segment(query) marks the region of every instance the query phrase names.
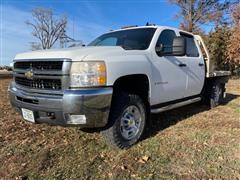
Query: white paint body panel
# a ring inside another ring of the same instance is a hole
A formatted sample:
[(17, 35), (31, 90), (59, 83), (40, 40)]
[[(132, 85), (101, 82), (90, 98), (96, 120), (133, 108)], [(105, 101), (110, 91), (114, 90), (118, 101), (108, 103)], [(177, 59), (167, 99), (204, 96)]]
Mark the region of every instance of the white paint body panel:
[[(186, 83), (187, 77), (186, 72), (182, 71), (182, 69), (177, 65), (181, 63), (176, 57), (172, 56), (158, 56), (155, 51), (152, 51), (152, 74), (153, 72), (152, 78), (154, 83), (154, 87), (152, 90), (152, 94), (155, 98), (153, 100), (152, 104), (157, 104), (175, 100), (183, 98), (186, 87)], [(155, 42), (153, 43), (151, 49), (155, 49), (156, 44), (159, 37), (162, 31), (170, 28), (160, 28), (156, 31), (154, 39)]]
[[(185, 73), (187, 78), (186, 81), (186, 89), (184, 95), (184, 97), (194, 96), (195, 95), (200, 94), (204, 85), (205, 77), (205, 65), (204, 59), (202, 55), (201, 50), (196, 40), (195, 39), (195, 43), (197, 47), (199, 53), (199, 57), (189, 57), (185, 56), (181, 57), (177, 57), (178, 60), (187, 65), (186, 66), (186, 67), (181, 68)], [(200, 64), (203, 64), (203, 66), (198, 65)], [(178, 31), (177, 35), (180, 35)]]
[[(149, 95), (150, 104), (153, 105), (179, 99), (185, 97), (199, 94), (203, 87), (205, 75), (203, 70), (197, 70), (196, 63), (192, 63), (195, 59), (188, 60), (187, 57), (159, 57), (156, 55), (155, 48), (156, 42), (160, 33), (164, 29), (170, 29), (178, 33), (178, 29), (161, 26), (144, 26), (136, 28), (157, 28), (150, 45), (147, 50), (125, 50), (120, 47), (82, 47), (62, 49), (57, 49), (37, 51), (29, 52), (16, 55), (15, 60), (24, 60), (29, 59), (33, 60), (46, 59), (55, 59), (62, 58), (70, 59), (73, 61), (105, 61), (107, 69), (107, 86), (112, 86), (117, 79), (126, 75), (143, 74), (148, 77), (150, 86)], [(187, 71), (180, 68), (177, 64), (180, 61), (186, 61), (189, 69)], [(198, 60), (203, 61), (201, 55)]]

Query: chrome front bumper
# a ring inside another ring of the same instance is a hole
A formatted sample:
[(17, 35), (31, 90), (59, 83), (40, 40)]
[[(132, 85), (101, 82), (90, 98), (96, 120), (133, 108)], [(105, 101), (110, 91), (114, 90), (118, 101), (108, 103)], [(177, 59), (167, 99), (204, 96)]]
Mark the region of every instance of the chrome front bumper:
[[(93, 88), (74, 90), (65, 90), (63, 94), (64, 95), (48, 94), (30, 93), (20, 89), (16, 88), (15, 84), (16, 83), (12, 82), (9, 88), (10, 101), (14, 109), (18, 112), (22, 114), (21, 108), (31, 110), (34, 114), (34, 118), (36, 123), (47, 123), (49, 124), (66, 126), (71, 125), (76, 125), (82, 127), (103, 127), (107, 124), (110, 108), (112, 96), (113, 91), (111, 87), (101, 88)], [(80, 121), (73, 121), (72, 118), (74, 116), (78, 116), (85, 117)]]

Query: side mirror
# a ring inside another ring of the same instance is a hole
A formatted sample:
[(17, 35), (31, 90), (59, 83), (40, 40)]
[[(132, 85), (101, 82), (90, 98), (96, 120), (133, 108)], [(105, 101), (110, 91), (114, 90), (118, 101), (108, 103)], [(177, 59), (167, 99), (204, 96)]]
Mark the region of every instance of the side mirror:
[(184, 56), (186, 53), (186, 41), (184, 37), (175, 37), (173, 41), (172, 54), (174, 56)]

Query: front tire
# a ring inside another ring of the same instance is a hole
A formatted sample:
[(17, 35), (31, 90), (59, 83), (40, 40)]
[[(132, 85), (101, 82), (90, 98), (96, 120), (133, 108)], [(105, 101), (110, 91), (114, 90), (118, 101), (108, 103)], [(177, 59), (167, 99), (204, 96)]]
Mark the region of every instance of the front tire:
[(111, 146), (117, 148), (127, 148), (138, 142), (141, 138), (144, 132), (146, 126), (147, 118), (147, 113), (146, 106), (142, 99), (138, 95), (134, 94), (130, 94), (123, 92), (119, 92), (113, 99), (112, 105), (109, 117), (109, 123), (106, 129), (101, 132), (106, 142)]

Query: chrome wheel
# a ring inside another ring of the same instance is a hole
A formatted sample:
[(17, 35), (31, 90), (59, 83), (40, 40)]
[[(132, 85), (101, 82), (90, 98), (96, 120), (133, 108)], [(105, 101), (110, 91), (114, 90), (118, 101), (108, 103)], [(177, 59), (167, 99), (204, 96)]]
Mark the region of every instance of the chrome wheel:
[(224, 97), (223, 97), (225, 89), (225, 88), (224, 84), (222, 84), (218, 82), (214, 82), (212, 85), (212, 87), (209, 87), (212, 89), (209, 89), (210, 93), (211, 93), (209, 99), (210, 107), (213, 108), (217, 106), (223, 102)]
[(139, 131), (141, 123), (142, 122), (141, 115), (140, 111), (138, 107), (134, 105), (130, 105), (132, 106), (128, 106), (124, 111), (121, 120), (120, 126), (120, 130), (121, 134), (125, 139), (130, 140), (134, 138), (135, 138)]
[(214, 99), (215, 102), (218, 103), (221, 97), (222, 93), (222, 88), (218, 86), (216, 86), (215, 91), (216, 95)]

